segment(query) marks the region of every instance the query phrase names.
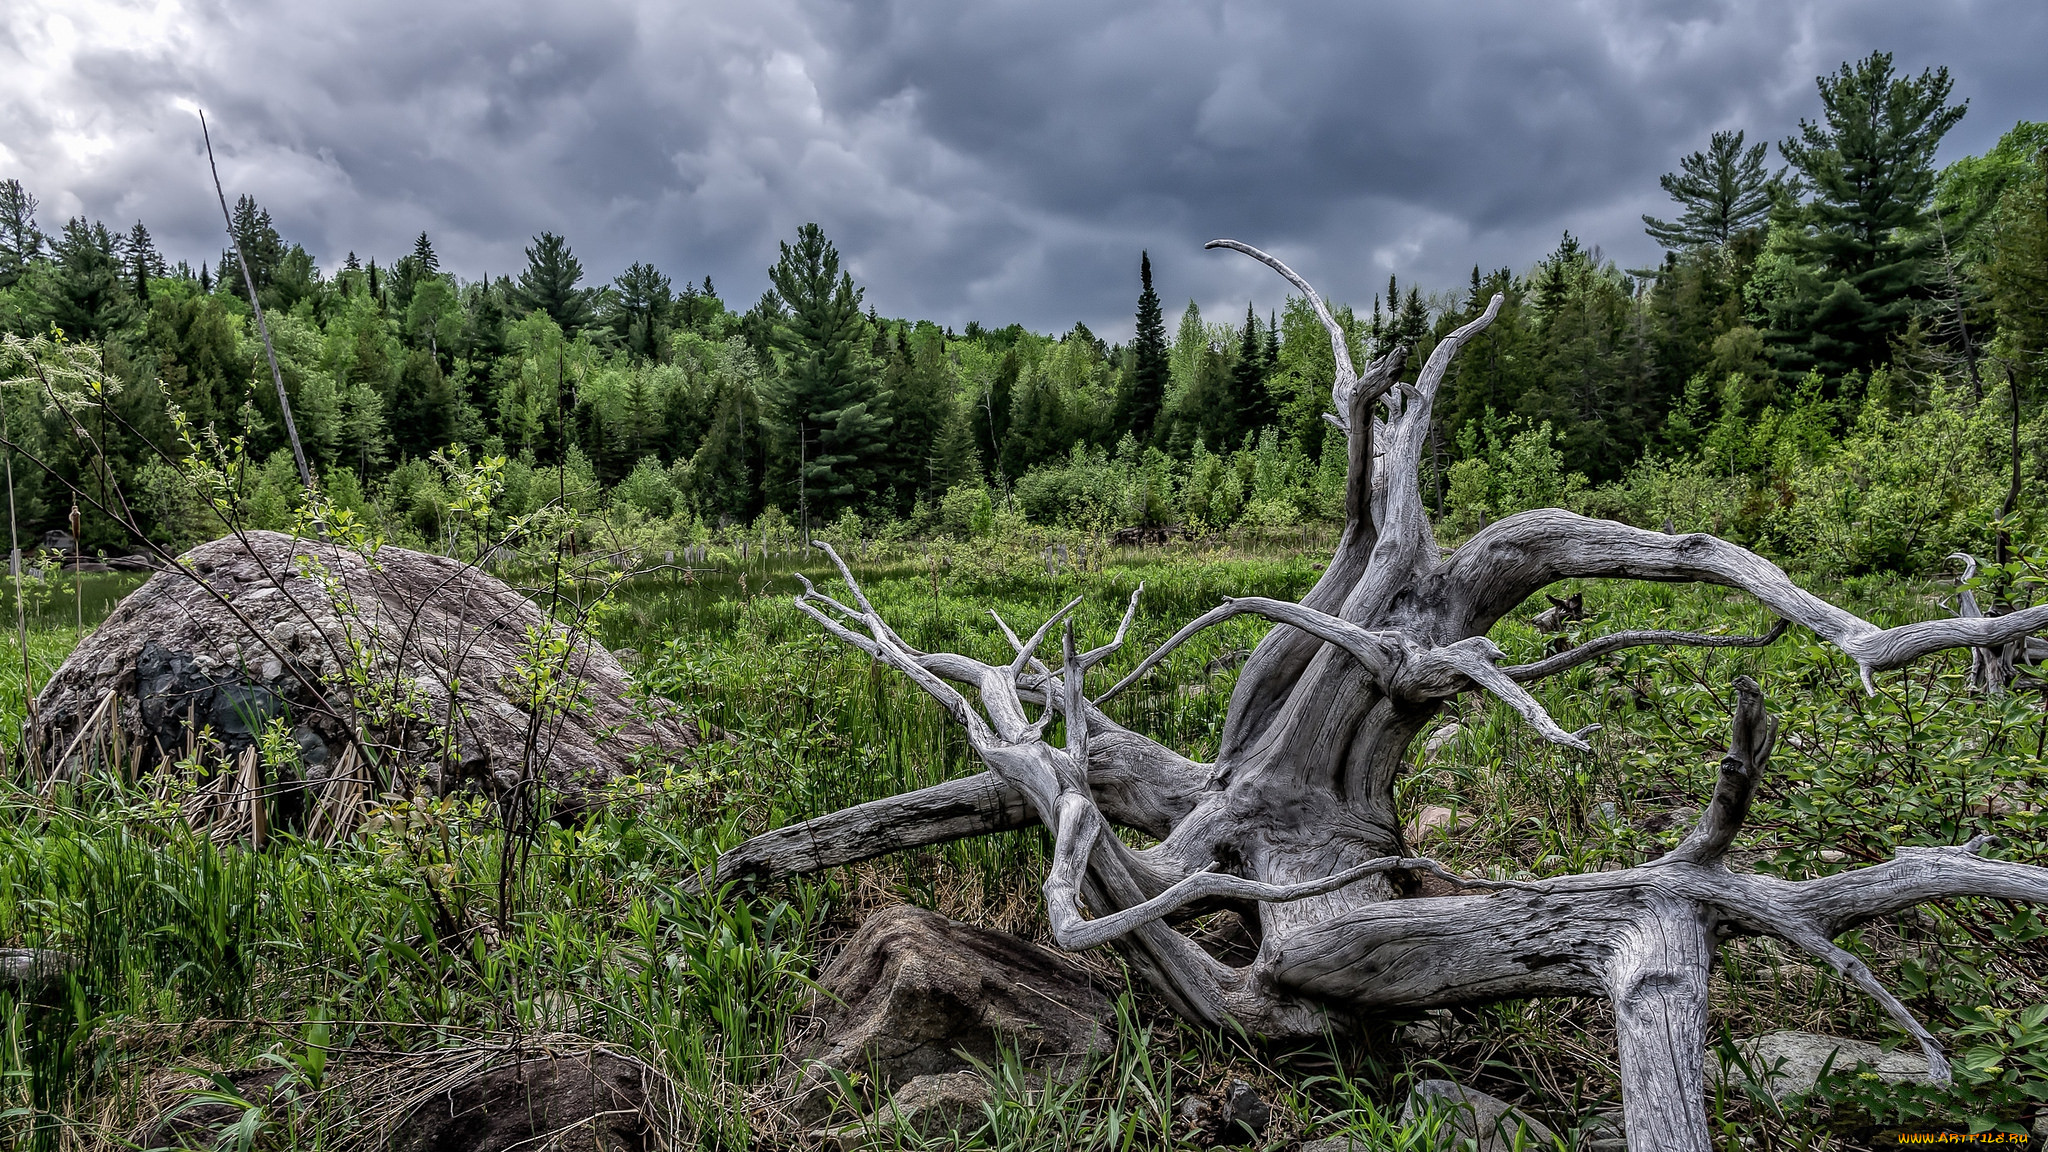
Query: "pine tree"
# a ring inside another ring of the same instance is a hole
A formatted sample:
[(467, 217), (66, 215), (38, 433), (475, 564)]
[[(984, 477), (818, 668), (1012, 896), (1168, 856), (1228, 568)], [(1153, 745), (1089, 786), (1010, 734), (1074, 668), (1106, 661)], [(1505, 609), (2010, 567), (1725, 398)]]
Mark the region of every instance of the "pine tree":
[(572, 335), (591, 322), (593, 310), (590, 290), (577, 288), (584, 271), (562, 237), (550, 232), (543, 232), (525, 252), (529, 266), (521, 272), (514, 291), (514, 300), (525, 311), (543, 310), (567, 334)]
[(29, 264), (41, 256), (45, 240), (34, 219), (40, 202), (25, 189), (18, 179), (0, 180), (0, 287), (10, 286), (20, 279)]
[(1937, 184), (1933, 158), (1940, 140), (1964, 114), (1967, 106), (1946, 104), (1953, 84), (1946, 69), (1929, 69), (1913, 80), (1894, 74), (1891, 54), (1878, 52), (1817, 81), (1825, 113), (1821, 122), (1801, 120), (1799, 133), (1778, 146), (1813, 193), (1812, 200), (1785, 211), (1780, 237), (1799, 274), (1778, 327), (1770, 334), (1785, 374), (1801, 374), (1813, 367), (1830, 379), (1878, 365), (1888, 357), (1890, 340), (1903, 331), (1918, 307), (1916, 298), (1933, 270), (1936, 244), (1927, 211)]
[(631, 352), (644, 358), (659, 359), (666, 341), (673, 301), (670, 279), (649, 263), (636, 262), (614, 280), (615, 294), (613, 325)]
[(1707, 152), (1693, 152), (1680, 160), (1680, 172), (1660, 176), (1660, 186), (1684, 209), (1676, 223), (1642, 215), (1646, 232), (1669, 250), (1703, 246), (1726, 247), (1737, 233), (1763, 225), (1783, 175), (1767, 173), (1765, 161), (1768, 145), (1760, 142), (1744, 150), (1744, 132), (1737, 130), (1713, 133)]
[(788, 310), (788, 318), (775, 329), (775, 343), (789, 358), (780, 399), (786, 444), (784, 464), (796, 464), (793, 487), (800, 509), (814, 520), (828, 520), (866, 495), (886, 446), (883, 436), (892, 421), (880, 411), (876, 382), (863, 351), (868, 329), (861, 312), (862, 292), (840, 268), (839, 254), (815, 222), (802, 225), (795, 246), (783, 241), (778, 262), (768, 273), (777, 295)]
[(1154, 289), (1148, 252), (1141, 252), (1141, 289), (1136, 316), (1136, 330), (1131, 348), (1130, 369), (1125, 388), (1121, 428), (1131, 433), (1142, 443), (1151, 438), (1170, 380), (1169, 356), (1160, 300)]
[(117, 238), (101, 223), (88, 224), (82, 217), (68, 221), (51, 249), (54, 257), (52, 273), (35, 281), (45, 319), (76, 339), (99, 341), (134, 320), (134, 308), (117, 253)]

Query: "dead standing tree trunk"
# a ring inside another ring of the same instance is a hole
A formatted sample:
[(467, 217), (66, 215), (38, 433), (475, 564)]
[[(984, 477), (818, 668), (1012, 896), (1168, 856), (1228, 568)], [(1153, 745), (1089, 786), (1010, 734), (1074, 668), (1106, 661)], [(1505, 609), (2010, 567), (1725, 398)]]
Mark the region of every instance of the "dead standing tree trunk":
[[(1175, 1009), (1190, 1019), (1275, 1035), (1309, 1035), (1359, 1015), (1544, 995), (1607, 996), (1616, 1010), (1626, 1125), (1632, 1150), (1708, 1150), (1703, 1097), (1709, 967), (1719, 941), (1738, 934), (1773, 935), (1823, 960), (1878, 1000), (1924, 1047), (1938, 1076), (1947, 1070), (1933, 1039), (1834, 937), (1853, 926), (1930, 900), (1967, 896), (2048, 901), (2048, 870), (1982, 858), (1983, 838), (1956, 848), (1903, 850), (1892, 862), (1802, 883), (1731, 871), (1722, 863), (1770, 755), (1776, 728), (1755, 685), (1745, 680), (1714, 799), (1691, 834), (1672, 854), (1639, 868), (1518, 884), (1464, 879), (1407, 852), (1394, 790), (1409, 744), (1449, 698), (1476, 689), (1503, 699), (1549, 741), (1585, 750), (1584, 732), (1565, 732), (1521, 686), (1630, 645), (1762, 645), (1782, 633), (1734, 638), (1656, 631), (1610, 635), (1531, 665), (1507, 666), (1486, 632), (1529, 596), (1566, 577), (1699, 582), (1736, 587), (1845, 650), (1869, 678), (1944, 648), (1993, 646), (2048, 626), (2048, 608), (1880, 629), (1803, 591), (1769, 561), (1709, 535), (1670, 536), (1547, 509), (1505, 518), (1444, 557), (1426, 517), (1419, 481), (1433, 401), (1453, 355), (1495, 317), (1501, 299), (1439, 343), (1413, 385), (1395, 382), (1400, 352), (1354, 370), (1342, 331), (1312, 288), (1277, 259), (1237, 241), (1216, 241), (1269, 264), (1305, 295), (1329, 332), (1337, 367), (1332, 421), (1349, 436), (1346, 527), (1324, 576), (1300, 602), (1235, 598), (1190, 623), (1101, 697), (1085, 696), (1084, 675), (1122, 642), (1131, 614), (1108, 647), (1077, 652), (1067, 623), (1058, 660), (1036, 655), (1077, 599), (1022, 641), (1004, 625), (1016, 655), (1007, 666), (911, 648), (879, 615), (841, 563), (853, 606), (806, 586), (797, 604), (832, 634), (908, 675), (963, 726), (988, 772), (810, 820), (754, 839), (720, 858), (718, 878), (787, 876), (944, 840), (1044, 823), (1056, 840), (1045, 892), (1054, 938), (1069, 949), (1114, 942)], [(1200, 629), (1244, 613), (1276, 621), (1239, 675), (1215, 764), (1198, 764), (1112, 722), (1097, 708)], [(1250, 964), (1226, 965), (1168, 921), (1197, 903), (1241, 907), (1260, 944)], [(1133, 849), (1114, 833), (1120, 824), (1159, 838), (1153, 848)], [(1063, 747), (1043, 738), (1054, 718), (1066, 721)]]

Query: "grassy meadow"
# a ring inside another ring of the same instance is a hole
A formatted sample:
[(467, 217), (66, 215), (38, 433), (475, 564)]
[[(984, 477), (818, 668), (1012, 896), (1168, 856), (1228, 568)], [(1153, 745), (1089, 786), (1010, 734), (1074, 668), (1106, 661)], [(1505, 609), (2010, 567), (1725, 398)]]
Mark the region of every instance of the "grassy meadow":
[[(102, 780), (39, 790), (16, 769), (0, 798), (0, 947), (60, 948), (83, 959), (60, 996), (0, 1008), (0, 1148), (129, 1148), (150, 1115), (198, 1098), (239, 1110), (231, 1147), (370, 1148), (407, 1069), (426, 1077), (442, 1054), (476, 1045), (609, 1046), (641, 1059), (675, 1089), (675, 1148), (779, 1148), (802, 1137), (776, 1102), (783, 1055), (804, 1041), (820, 958), (869, 910), (903, 900), (1042, 940), (1047, 837), (1035, 831), (931, 847), (787, 885), (704, 891), (698, 880), (716, 855), (754, 832), (976, 770), (961, 734), (904, 679), (826, 637), (791, 605), (791, 560), (747, 565), (636, 578), (598, 616), (601, 639), (632, 662), (639, 684), (727, 734), (677, 764), (650, 764), (587, 824), (547, 828), (501, 909), (496, 816), (479, 797), (385, 798), (365, 834), (330, 847), (282, 836), (261, 854), (187, 830), (167, 801)], [(1766, 650), (1629, 650), (1544, 683), (1536, 693), (1566, 729), (1601, 723), (1592, 756), (1545, 745), (1501, 705), (1465, 696), (1414, 749), (1404, 800), (1452, 812), (1419, 848), (1458, 870), (1521, 879), (1638, 863), (1672, 845), (1710, 793), (1738, 673), (1758, 678), (1786, 732), (1738, 848), (1741, 866), (1800, 878), (1885, 859), (1900, 845), (1949, 844), (1991, 830), (2006, 857), (2048, 864), (2044, 703), (2035, 691), (1986, 700), (1966, 692), (1967, 654), (1934, 658), (1862, 692), (1848, 659), (1797, 630)], [(932, 1146), (1047, 1150), (1175, 1147), (1175, 1100), (1244, 1077), (1275, 1104), (1270, 1147), (1348, 1131), (1375, 1148), (1432, 1148), (1429, 1126), (1395, 1123), (1409, 1083), (1441, 1075), (1516, 1101), (1569, 1139), (1599, 1112), (1619, 1112), (1610, 1019), (1602, 1001), (1515, 1002), (1411, 1020), (1371, 1020), (1360, 1034), (1285, 1046), (1189, 1029), (1134, 986), (1120, 1009), (1119, 1045), (1080, 1081), (1043, 1084), (1013, 1064), (990, 1069), (998, 1090), (979, 1127)], [(1897, 1125), (2028, 1125), (2048, 1083), (2048, 986), (2048, 930), (2031, 910), (1975, 901), (1926, 908), (1845, 938), (1947, 1044), (1959, 1067), (1954, 1091), (1891, 1087), (1848, 1071), (1782, 1107), (1737, 1089), (1717, 1090), (1710, 1111), (1730, 1150), (1860, 1147)], [(1297, 597), (1314, 582), (1328, 541), (1100, 552), (1093, 570), (1052, 573), (1029, 546), (909, 545), (856, 566), (872, 599), (910, 644), (992, 657), (1008, 650), (988, 610), (1024, 630), (1079, 592), (1082, 640), (1106, 641), (1134, 587), (1145, 588), (1132, 641), (1099, 675), (1104, 685), (1225, 594)], [(1715, 978), (1716, 1024), (1730, 1038), (1794, 1027), (1897, 1043), (1880, 1009), (1825, 969), (1765, 942), (1729, 943)], [(1214, 752), (1238, 661), (1267, 625), (1242, 617), (1199, 636), (1110, 708), (1117, 719), (1200, 759)], [(1580, 639), (1628, 626), (1765, 631), (1769, 613), (1721, 589), (1588, 583)], [(1815, 589), (1885, 625), (1944, 614), (1935, 585), (1865, 580)], [(39, 681), (76, 640), (68, 578), (33, 608), (28, 657)], [(288, 1068), (301, 1090), (244, 1108), (227, 1071)], [(1536, 602), (1494, 631), (1513, 661), (1534, 658), (1549, 641), (1526, 622)], [(137, 581), (87, 577), (87, 626)], [(0, 733), (17, 732), (23, 711), (18, 672), (0, 679)], [(914, 1133), (877, 1126), (872, 1147), (921, 1147)], [(1114, 955), (1087, 961), (1120, 980)]]

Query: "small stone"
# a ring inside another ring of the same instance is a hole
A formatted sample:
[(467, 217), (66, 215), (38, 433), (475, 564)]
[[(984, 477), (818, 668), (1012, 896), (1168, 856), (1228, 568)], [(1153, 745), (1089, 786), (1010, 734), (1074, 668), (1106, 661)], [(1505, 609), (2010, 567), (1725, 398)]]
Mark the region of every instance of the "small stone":
[(1406, 842), (1412, 846), (1420, 843), (1432, 834), (1440, 832), (1447, 835), (1468, 827), (1473, 819), (1469, 816), (1460, 817), (1452, 809), (1437, 805), (1424, 805), (1406, 824), (1403, 831)]
[(76, 972), (82, 966), (79, 958), (69, 953), (47, 949), (0, 948), (0, 988), (23, 1000), (37, 1000), (58, 989), (66, 975)]
[(1847, 854), (1839, 850), (1831, 849), (1823, 849), (1817, 855), (1819, 860), (1828, 863), (1841, 863), (1848, 859)]
[[(1901, 1050), (1889, 1052), (1872, 1043), (1799, 1031), (1783, 1031), (1737, 1041), (1736, 1046), (1749, 1068), (1765, 1081), (1765, 1090), (1779, 1100), (1812, 1090), (1824, 1069), (1847, 1072), (1864, 1062), (1884, 1082), (1928, 1081), (1928, 1065), (1925, 1056), (1917, 1051)], [(1726, 1083), (1733, 1088), (1752, 1082), (1740, 1064), (1732, 1064), (1726, 1068)]]
[(1186, 1096), (1177, 1101), (1173, 1109), (1176, 1130), (1185, 1135), (1191, 1136), (1205, 1127), (1210, 1118), (1217, 1108), (1216, 1102), (1206, 1096)]
[(867, 1147), (873, 1133), (904, 1126), (927, 1138), (977, 1127), (984, 1105), (992, 1096), (991, 1084), (978, 1072), (965, 1070), (948, 1073), (928, 1074), (912, 1077), (864, 1122), (848, 1126), (832, 1134), (841, 1147)]
[(1456, 722), (1450, 722), (1436, 729), (1426, 740), (1424, 746), (1424, 760), (1433, 760), (1449, 743), (1457, 738), (1461, 732), (1461, 725)]
[(1265, 1131), (1271, 1119), (1271, 1108), (1246, 1081), (1234, 1079), (1225, 1087), (1219, 1129), (1214, 1142), (1220, 1145), (1235, 1146), (1256, 1142)]
[(1438, 1129), (1436, 1148), (1447, 1150), (1460, 1146), (1459, 1141), (1476, 1141), (1476, 1152), (1509, 1152), (1521, 1148), (1553, 1147), (1558, 1139), (1550, 1129), (1504, 1101), (1447, 1080), (1423, 1080), (1415, 1086), (1398, 1120), (1404, 1128), (1416, 1124), (1431, 1110), (1450, 1112), (1450, 1122)]
[(1398, 1042), (1404, 1046), (1427, 1050), (1438, 1050), (1449, 1046), (1453, 1039), (1451, 1014), (1448, 1010), (1436, 1009), (1427, 1012), (1422, 1019), (1403, 1026), (1397, 1034)]
[(1621, 1117), (1611, 1113), (1603, 1113), (1592, 1116), (1581, 1126), (1579, 1134), (1581, 1152), (1626, 1152), (1627, 1144)]

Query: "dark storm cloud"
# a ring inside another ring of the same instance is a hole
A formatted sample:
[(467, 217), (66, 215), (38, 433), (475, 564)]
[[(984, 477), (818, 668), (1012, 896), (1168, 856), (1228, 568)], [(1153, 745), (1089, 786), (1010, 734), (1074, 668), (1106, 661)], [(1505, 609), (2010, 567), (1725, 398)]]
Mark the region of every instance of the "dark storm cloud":
[(46, 226), (72, 212), (149, 223), (173, 255), (205, 259), (220, 247), (190, 107), (208, 108), (230, 191), (251, 191), (329, 267), (349, 250), (389, 260), (426, 229), (451, 267), (467, 275), (514, 270), (528, 237), (544, 228), (566, 233), (595, 279), (645, 257), (682, 279), (708, 274), (741, 306), (761, 292), (777, 241), (806, 219), (822, 222), (885, 313), (1063, 328), (1079, 317), (1109, 334), (1127, 330), (1138, 248), (1152, 250), (1166, 298), (1224, 308), (1277, 305), (1280, 282), (1242, 258), (1199, 249), (1224, 234), (1278, 250), (1334, 296), (1366, 304), (1391, 272), (1427, 288), (1457, 288), (1473, 265), (1527, 267), (1568, 227), (1628, 266), (1655, 259), (1636, 216), (1664, 208), (1655, 178), (1722, 126), (1774, 141), (1817, 112), (1813, 76), (1881, 47), (1908, 70), (1946, 63), (1973, 107), (1945, 153), (1979, 152), (2017, 119), (2048, 117), (2048, 81), (2034, 56), (2048, 37), (2048, 11), (2036, 2), (1863, 3), (1297, 4), (904, 3), (675, 5), (654, 3), (257, 5), (192, 2), (137, 5), (37, 0), (0, 18), (0, 175), (18, 175), (46, 201)]

